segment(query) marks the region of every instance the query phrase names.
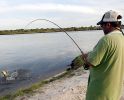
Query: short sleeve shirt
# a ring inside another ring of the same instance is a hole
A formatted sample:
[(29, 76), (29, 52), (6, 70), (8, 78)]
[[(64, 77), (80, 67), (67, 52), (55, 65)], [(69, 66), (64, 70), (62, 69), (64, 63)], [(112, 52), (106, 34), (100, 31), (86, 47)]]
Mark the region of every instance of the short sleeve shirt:
[(124, 38), (123, 34), (119, 31), (114, 31), (110, 33), (101, 38), (97, 44), (94, 48), (88, 55), (88, 61), (94, 66), (90, 68), (90, 79), (88, 83), (86, 98), (86, 100), (119, 100), (121, 92), (123, 80), (124, 68)]

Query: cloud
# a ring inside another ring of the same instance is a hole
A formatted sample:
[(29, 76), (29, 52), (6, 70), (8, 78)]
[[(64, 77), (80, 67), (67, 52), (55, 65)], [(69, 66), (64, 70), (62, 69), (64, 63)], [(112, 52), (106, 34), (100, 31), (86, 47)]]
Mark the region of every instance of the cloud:
[(0, 13), (3, 13), (8, 11), (10, 7), (9, 7), (7, 2), (3, 0), (0, 0)]
[(0, 6), (4, 6), (8, 4), (5, 0), (0, 0)]
[(3, 19), (5, 18), (1, 19), (0, 20), (1, 24), (0, 22), (0, 29), (4, 30), (5, 29), (9, 29), (9, 30), (18, 28), (21, 29), (19, 28), (24, 28), (24, 25), (26, 25), (26, 21), (23, 19), (10, 18), (6, 19), (7, 18)]
[[(78, 0), (80, 1), (74, 0), (67, 0), (66, 4), (64, 1), (49, 0), (51, 1), (45, 0), (47, 1), (42, 2), (42, 0), (41, 0), (39, 4), (37, 0), (32, 2), (19, 1), (13, 0), (15, 2), (11, 4), (9, 0), (0, 0), (0, 15), (1, 13), (0, 20), (0, 29), (2, 29), (5, 27), (9, 27), (9, 29), (18, 28), (23, 28), (23, 26), (27, 24), (30, 21), (39, 18), (43, 18), (48, 19), (55, 22), (63, 27), (78, 26), (83, 26), (96, 25), (96, 22), (101, 19), (102, 15), (107, 11), (113, 9), (111, 10), (115, 10), (121, 13), (122, 14), (124, 13), (123, 4), (124, 3), (120, 3), (120, 0), (116, 1), (117, 0), (111, 0), (106, 2), (97, 0), (91, 1), (93, 0), (86, 1)], [(47, 25), (48, 27), (48, 24)]]
[(87, 13), (94, 13), (95, 12), (92, 8), (88, 7), (74, 5), (70, 5), (56, 4), (38, 4), (34, 5), (22, 5), (16, 8), (19, 10), (23, 10), (32, 11), (32, 10), (37, 11), (57, 11), (72, 12)]
[(32, 4), (18, 5), (10, 7), (9, 5), (4, 5), (2, 6), (1, 4), (0, 9), (0, 13), (4, 13), (7, 12), (5, 13), (10, 12), (19, 11), (30, 12), (37, 11), (35, 12), (40, 11), (46, 12), (47, 10), (48, 12), (53, 11), (69, 12), (73, 12), (76, 13), (74, 12), (81, 13), (92, 13), (90, 14), (95, 13), (95, 10), (90, 7), (78, 5), (72, 5), (66, 4), (68, 5), (62, 4), (57, 4), (51, 3), (47, 4), (49, 3), (45, 4), (46, 3), (42, 4)]

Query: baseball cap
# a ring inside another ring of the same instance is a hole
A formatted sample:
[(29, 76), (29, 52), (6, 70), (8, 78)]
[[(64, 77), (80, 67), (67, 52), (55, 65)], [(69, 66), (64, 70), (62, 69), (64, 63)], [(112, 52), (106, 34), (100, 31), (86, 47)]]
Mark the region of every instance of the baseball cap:
[(115, 11), (109, 10), (111, 11), (106, 12), (103, 16), (101, 20), (101, 21), (98, 22), (97, 25), (100, 25), (105, 22), (116, 22), (120, 20), (118, 19), (122, 19), (122, 16), (118, 13)]

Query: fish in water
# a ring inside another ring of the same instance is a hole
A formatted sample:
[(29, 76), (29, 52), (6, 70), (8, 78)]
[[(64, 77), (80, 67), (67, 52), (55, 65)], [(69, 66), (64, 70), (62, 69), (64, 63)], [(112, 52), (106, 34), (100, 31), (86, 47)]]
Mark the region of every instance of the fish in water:
[(11, 72), (5, 71), (6, 70), (1, 71), (0, 79), (0, 83), (5, 83), (12, 82), (18, 80), (22, 80), (29, 79), (31, 76), (30, 70), (26, 69), (17, 69), (19, 70), (15, 70)]

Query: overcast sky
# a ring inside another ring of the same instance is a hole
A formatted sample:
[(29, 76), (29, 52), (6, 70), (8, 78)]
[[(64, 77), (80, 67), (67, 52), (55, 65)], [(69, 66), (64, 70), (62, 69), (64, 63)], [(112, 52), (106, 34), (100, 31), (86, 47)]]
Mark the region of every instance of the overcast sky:
[[(50, 20), (54, 22), (62, 27), (85, 26), (96, 25), (96, 24), (101, 18), (105, 11), (113, 10), (117, 11), (124, 16), (124, 0), (0, 0), (0, 29), (20, 29), (24, 28), (24, 26), (30, 22), (30, 21), (41, 18)], [(38, 21), (31, 24), (33, 25), (29, 27), (33, 27), (40, 28), (49, 27), (53, 27), (55, 26), (47, 22)]]

